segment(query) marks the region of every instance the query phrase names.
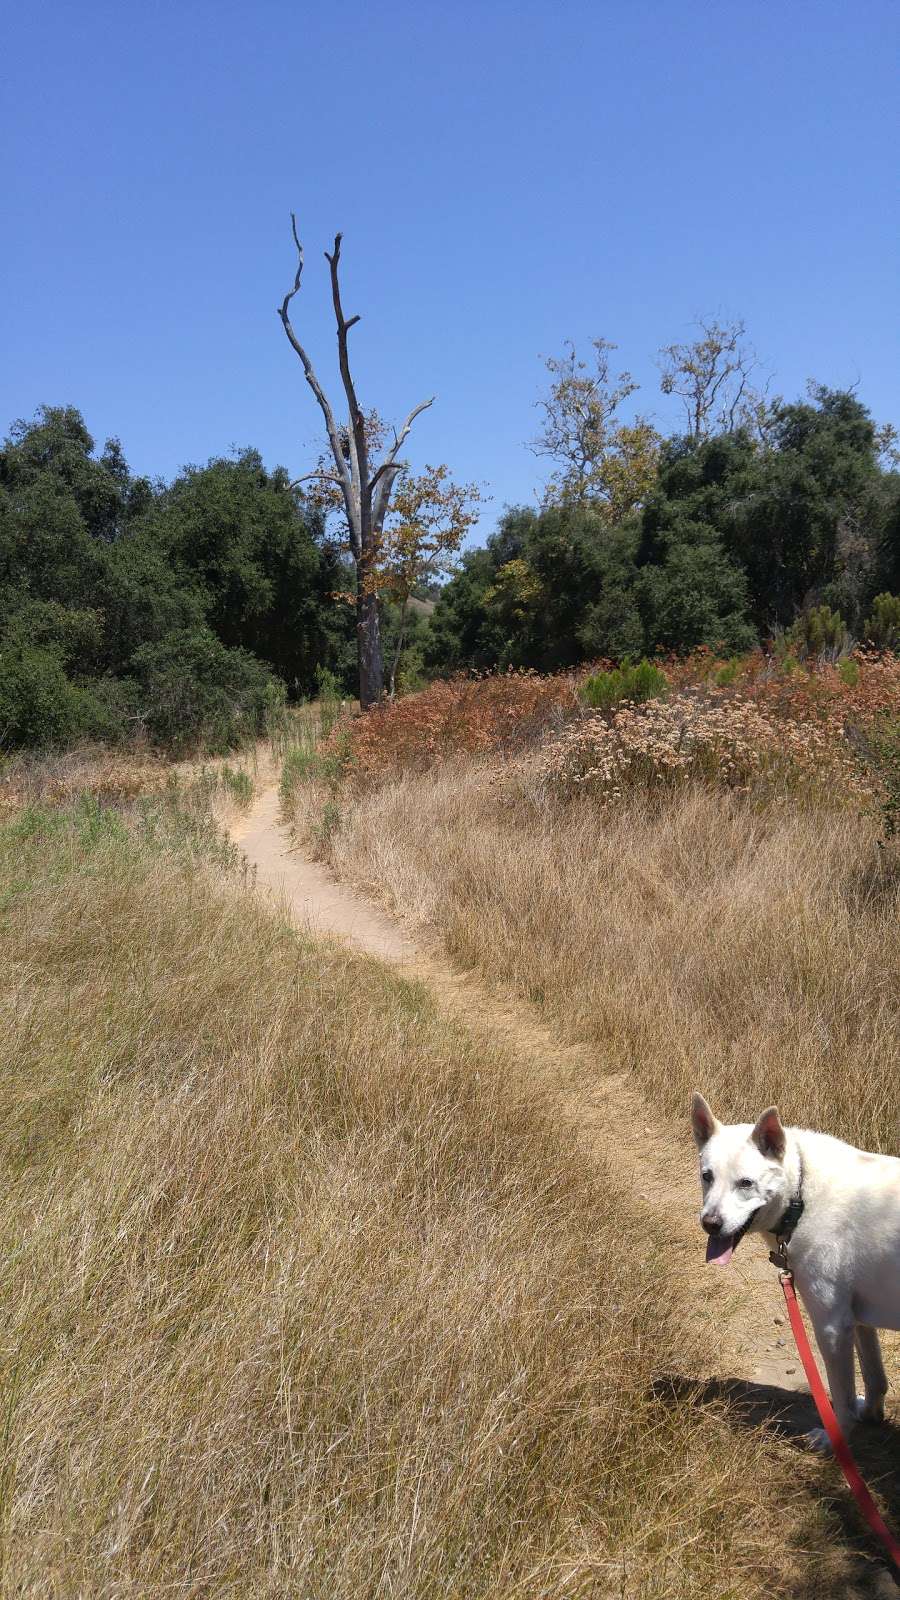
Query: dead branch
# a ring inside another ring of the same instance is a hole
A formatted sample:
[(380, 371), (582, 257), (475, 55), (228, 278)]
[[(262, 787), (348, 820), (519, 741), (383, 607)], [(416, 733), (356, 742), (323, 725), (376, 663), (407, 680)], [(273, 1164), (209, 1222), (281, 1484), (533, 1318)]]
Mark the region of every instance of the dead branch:
[(351, 479), (343, 458), (339, 432), (327, 397), (319, 381), (308, 353), (297, 337), (292, 325), (289, 312), (290, 302), (300, 289), (304, 263), (304, 253), (297, 231), (295, 214), (291, 212), (292, 233), (298, 256), (298, 262), (293, 285), (286, 295), (278, 312), (288, 339), (301, 361), (307, 381), (323, 414), (340, 484), (345, 491), (350, 491)]
[(417, 416), (434, 404), (434, 395), (414, 408), (407, 417), (398, 435), (395, 431), (394, 444), (374, 475), (369, 488), (376, 491), (373, 503), (373, 525), (376, 529), (380, 527), (388, 502), (395, 472), (401, 470), (396, 458), (406, 439)]
[(350, 329), (361, 320), (359, 315), (345, 320), (342, 305), (339, 278), (339, 269), (342, 235), (339, 231), (335, 236), (333, 252), (324, 252), (330, 268), (333, 304), (337, 330), (340, 373), (348, 403), (351, 426), (349, 438), (352, 477), (356, 488), (368, 478), (368, 455), (366, 442), (364, 417), (358, 401), (350, 367), (347, 335)]
[(314, 479), (333, 482), (341, 487), (341, 481), (336, 473), (331, 473), (326, 471), (316, 470), (303, 475), (292, 481), (289, 486), (290, 490), (296, 489), (305, 482)]

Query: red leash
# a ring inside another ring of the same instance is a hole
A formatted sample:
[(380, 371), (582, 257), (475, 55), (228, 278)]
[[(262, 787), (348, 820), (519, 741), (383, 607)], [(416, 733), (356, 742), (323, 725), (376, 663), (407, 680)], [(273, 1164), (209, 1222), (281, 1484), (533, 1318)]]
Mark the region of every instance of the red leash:
[(869, 1527), (886, 1549), (895, 1565), (900, 1569), (900, 1543), (885, 1524), (871, 1494), (854, 1461), (823, 1384), (810, 1347), (794, 1287), (792, 1274), (788, 1271), (779, 1273), (791, 1325), (799, 1353), (821, 1421), (858, 1507)]

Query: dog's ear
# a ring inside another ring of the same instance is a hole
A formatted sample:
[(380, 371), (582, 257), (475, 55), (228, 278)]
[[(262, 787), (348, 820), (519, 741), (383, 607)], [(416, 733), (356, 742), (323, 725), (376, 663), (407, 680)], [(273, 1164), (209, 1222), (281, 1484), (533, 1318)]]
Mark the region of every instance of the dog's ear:
[(762, 1113), (752, 1131), (751, 1138), (764, 1156), (781, 1160), (784, 1155), (786, 1147), (786, 1136), (777, 1107), (771, 1106)]
[(693, 1095), (691, 1113), (693, 1134), (698, 1147), (701, 1150), (720, 1126), (703, 1096), (696, 1091)]

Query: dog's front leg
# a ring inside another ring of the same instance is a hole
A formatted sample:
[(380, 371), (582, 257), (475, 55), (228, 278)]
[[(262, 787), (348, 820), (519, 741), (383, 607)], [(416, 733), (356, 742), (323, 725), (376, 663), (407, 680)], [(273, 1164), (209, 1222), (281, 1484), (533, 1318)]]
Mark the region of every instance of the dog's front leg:
[(883, 1363), (877, 1329), (864, 1324), (857, 1324), (855, 1330), (855, 1340), (865, 1392), (863, 1404), (856, 1406), (860, 1421), (879, 1423), (884, 1420), (884, 1398), (888, 1389), (888, 1382)]
[[(841, 1429), (846, 1433), (858, 1419), (854, 1375), (854, 1321), (849, 1310), (840, 1313), (834, 1305), (825, 1305), (814, 1301), (807, 1303), (817, 1342), (824, 1361), (833, 1409)], [(830, 1446), (824, 1428), (816, 1428), (805, 1437), (813, 1448), (828, 1450)]]

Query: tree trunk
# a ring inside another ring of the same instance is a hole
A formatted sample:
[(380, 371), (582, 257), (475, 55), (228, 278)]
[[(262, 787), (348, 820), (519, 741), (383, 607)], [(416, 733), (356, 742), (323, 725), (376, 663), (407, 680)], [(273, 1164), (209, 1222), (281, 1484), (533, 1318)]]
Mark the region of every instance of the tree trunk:
[(389, 674), (389, 687), (388, 692), (391, 699), (395, 698), (395, 684), (396, 676), (401, 659), (404, 645), (408, 610), (409, 597), (407, 596), (403, 599), (397, 642), (395, 651)]
[(376, 705), (382, 700), (384, 691), (384, 672), (377, 595), (366, 580), (361, 562), (357, 574), (357, 641), (360, 705), (362, 710), (367, 710)]

